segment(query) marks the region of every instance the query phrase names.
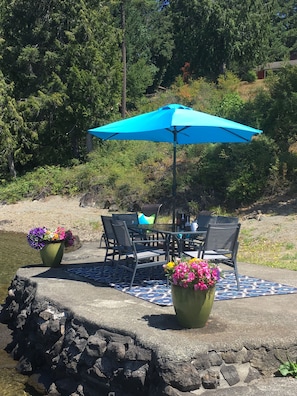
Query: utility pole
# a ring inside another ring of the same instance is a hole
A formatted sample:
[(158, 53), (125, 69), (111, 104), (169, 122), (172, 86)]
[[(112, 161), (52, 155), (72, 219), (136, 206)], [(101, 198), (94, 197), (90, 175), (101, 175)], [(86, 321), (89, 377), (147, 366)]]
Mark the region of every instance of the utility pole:
[(122, 118), (125, 118), (126, 114), (126, 95), (127, 75), (126, 54), (126, 45), (125, 18), (125, 0), (122, 0), (121, 5), (121, 18), (122, 38), (122, 58), (123, 72), (122, 89), (121, 114)]

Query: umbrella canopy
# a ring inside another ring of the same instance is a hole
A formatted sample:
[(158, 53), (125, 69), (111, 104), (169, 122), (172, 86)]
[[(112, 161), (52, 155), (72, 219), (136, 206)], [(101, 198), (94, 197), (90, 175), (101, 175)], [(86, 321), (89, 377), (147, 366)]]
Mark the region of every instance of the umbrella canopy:
[(173, 197), (173, 224), (175, 221), (176, 176), (176, 148), (177, 144), (228, 143), (246, 143), (250, 141), (254, 135), (261, 133), (262, 131), (226, 119), (200, 112), (179, 104), (169, 104), (154, 111), (150, 112), (91, 129), (88, 132), (93, 135), (104, 140), (143, 140), (157, 142), (167, 142), (173, 144), (173, 185), (172, 189)]

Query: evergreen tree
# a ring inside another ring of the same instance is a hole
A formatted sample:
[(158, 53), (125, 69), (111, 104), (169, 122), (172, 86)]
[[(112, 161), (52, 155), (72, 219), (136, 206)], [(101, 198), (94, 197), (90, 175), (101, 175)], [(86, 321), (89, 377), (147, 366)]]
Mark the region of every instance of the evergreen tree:
[(248, 71), (254, 68), (268, 59), (269, 40), (271, 33), (270, 23), (271, 11), (271, 3), (264, 0), (247, 0), (243, 2), (239, 2), (234, 0), (222, 0), (224, 1), (215, 2), (214, 7), (213, 19), (211, 21), (211, 26), (216, 26), (214, 37), (217, 37), (220, 44), (214, 52), (217, 58), (218, 65), (221, 59), (228, 69), (236, 73), (241, 77)]
[(269, 81), (269, 95), (266, 101), (266, 116), (262, 121), (263, 129), (267, 135), (274, 139), (283, 153), (287, 152), (290, 146), (297, 141), (297, 116), (296, 112), (297, 104), (297, 67), (288, 66), (283, 68), (274, 76)]
[(65, 163), (73, 157), (80, 157), (84, 154), (86, 143), (86, 130), (108, 118), (117, 111), (120, 98), (121, 84), (119, 40), (119, 32), (113, 25), (109, 7), (92, 0), (81, 1), (69, 0), (38, 1), (18, 0), (12, 2), (3, 0), (1, 34), (4, 40), (2, 47), (2, 57), (0, 65), (5, 77), (14, 82), (14, 95), (20, 106), (24, 122), (24, 131), (29, 130), (37, 134), (38, 148), (34, 153), (34, 161), (30, 166), (46, 163)]
[(272, 31), (273, 33), (270, 44), (270, 49), (269, 53), (271, 61), (279, 61), (285, 59), (289, 59), (290, 55), (295, 55), (297, 58), (297, 4), (292, 0), (275, 0), (274, 3), (273, 12), (271, 21)]
[[(171, 20), (166, 10), (162, 8), (162, 2), (154, 0), (116, 0), (111, 3), (111, 8), (117, 22), (117, 26), (122, 29), (123, 39), (125, 43), (126, 56), (127, 92), (127, 103), (128, 109), (135, 109), (137, 103), (143, 96), (146, 92), (153, 93), (162, 81), (172, 55), (173, 45)], [(123, 32), (122, 20), (123, 16), (125, 19), (125, 26)]]
[(0, 143), (1, 151), (0, 160), (0, 171), (2, 175), (6, 175), (8, 169), (11, 177), (16, 177), (15, 162), (16, 158), (20, 163), (24, 163), (28, 158), (25, 154), (27, 147), (27, 136), (19, 134), (23, 121), (17, 110), (17, 104), (12, 96), (13, 84), (7, 84), (1, 72), (0, 73)]
[(193, 78), (204, 76), (214, 79), (226, 69), (243, 74), (252, 67), (257, 65), (265, 60), (270, 32), (270, 9), (264, 0), (248, 0), (241, 2), (230, 0), (213, 1), (209, 0), (171, 0), (169, 7), (173, 22), (174, 32), (175, 49), (170, 72), (166, 77), (173, 79), (179, 74), (181, 69), (187, 62), (190, 66), (190, 71)]

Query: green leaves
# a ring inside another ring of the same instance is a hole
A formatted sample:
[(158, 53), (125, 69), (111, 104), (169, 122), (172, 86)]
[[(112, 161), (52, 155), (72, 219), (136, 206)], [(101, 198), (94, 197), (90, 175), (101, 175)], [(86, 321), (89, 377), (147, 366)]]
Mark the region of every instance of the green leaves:
[(279, 368), (279, 372), (280, 372), (282, 376), (292, 376), (296, 378), (297, 378), (297, 360), (296, 363), (295, 363), (289, 360), (289, 361), (282, 363)]
[(297, 116), (296, 112), (297, 100), (297, 67), (285, 66), (276, 75), (270, 78), (269, 85), (270, 96), (266, 103), (267, 115), (263, 119), (263, 128), (267, 134), (274, 139), (283, 150), (288, 150), (291, 143), (296, 141), (297, 135)]
[[(17, 0), (12, 3), (5, 0), (2, 10), (1, 25), (3, 38), (0, 56), (0, 66), (7, 80), (15, 82), (10, 96), (15, 97), (23, 122), (21, 135), (26, 137), (26, 148), (23, 153), (31, 167), (43, 164), (66, 164), (74, 157), (85, 158), (86, 132), (89, 127), (116, 112), (121, 93), (121, 64), (118, 31), (115, 27), (108, 7), (86, 0), (78, 2), (74, 0), (66, 1), (54, 0), (50, 2), (41, 1), (36, 6), (25, 0)], [(23, 143), (17, 138), (13, 142), (19, 153)]]
[(269, 48), (270, 28), (270, 14), (262, 0), (247, 0), (243, 2), (226, 0), (216, 1), (206, 0), (202, 1), (184, 0), (172, 0), (168, 8), (173, 22), (175, 49), (172, 60), (174, 69), (173, 73), (175, 77), (186, 62), (190, 63), (191, 67), (192, 78), (208, 77), (214, 80), (226, 68), (242, 75), (252, 68), (264, 62), (267, 58), (266, 54)]

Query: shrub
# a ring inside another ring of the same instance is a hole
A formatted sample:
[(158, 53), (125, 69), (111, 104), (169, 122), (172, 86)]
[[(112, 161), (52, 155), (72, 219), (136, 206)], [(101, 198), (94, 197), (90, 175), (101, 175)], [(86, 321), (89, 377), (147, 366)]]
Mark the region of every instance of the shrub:
[(257, 77), (257, 75), (255, 71), (254, 70), (250, 70), (243, 76), (243, 80), (248, 82), (251, 83), (255, 81), (256, 81)]

